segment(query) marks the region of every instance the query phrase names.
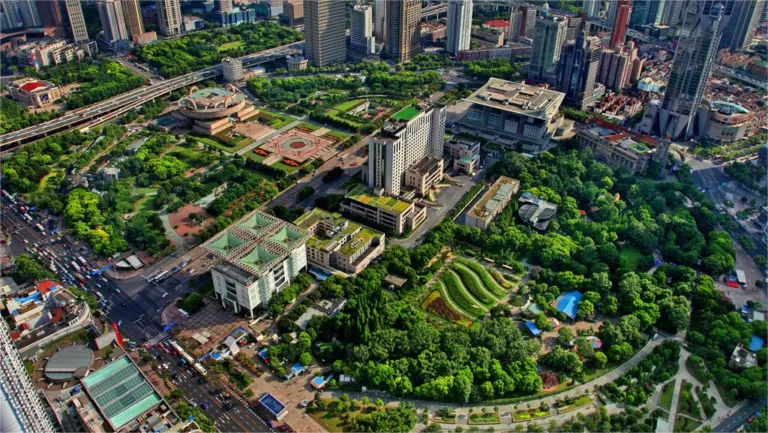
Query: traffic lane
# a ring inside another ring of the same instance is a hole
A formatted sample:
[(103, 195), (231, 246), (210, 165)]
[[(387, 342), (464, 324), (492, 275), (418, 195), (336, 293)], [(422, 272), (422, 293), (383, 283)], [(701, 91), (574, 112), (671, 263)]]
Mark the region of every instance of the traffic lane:
[(747, 423), (748, 418), (753, 415), (765, 405), (768, 399), (764, 398), (763, 399), (749, 402), (740, 409), (739, 410), (713, 429), (714, 432), (734, 432), (743, 424)]
[[(173, 378), (172, 383), (184, 390), (186, 396), (198, 406), (202, 403), (207, 403), (209, 408), (203, 411), (208, 417), (212, 419), (219, 430), (228, 431), (267, 432), (271, 431), (265, 422), (248, 407), (246, 402), (240, 401), (238, 397), (221, 386), (213, 380), (206, 379), (201, 385), (200, 381), (201, 377), (190, 367), (186, 364), (180, 366), (179, 361), (156, 347), (150, 351), (161, 360), (168, 365), (172, 374), (178, 374), (177, 380)], [(224, 391), (230, 394), (230, 400), (235, 406), (228, 410), (224, 409), (224, 405), (227, 400), (217, 396), (218, 391)]]

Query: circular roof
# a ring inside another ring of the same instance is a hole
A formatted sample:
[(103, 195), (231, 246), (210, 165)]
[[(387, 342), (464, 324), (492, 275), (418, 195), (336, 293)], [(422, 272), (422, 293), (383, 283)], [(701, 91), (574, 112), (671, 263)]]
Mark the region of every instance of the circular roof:
[(749, 110), (737, 104), (726, 101), (715, 101), (710, 104), (716, 109), (724, 111), (730, 114), (748, 114)]
[(71, 346), (62, 348), (51, 357), (46, 364), (44, 372), (46, 377), (51, 380), (58, 381), (68, 380), (74, 377), (80, 378), (86, 375), (94, 360), (94, 354), (92, 350), (86, 346)]

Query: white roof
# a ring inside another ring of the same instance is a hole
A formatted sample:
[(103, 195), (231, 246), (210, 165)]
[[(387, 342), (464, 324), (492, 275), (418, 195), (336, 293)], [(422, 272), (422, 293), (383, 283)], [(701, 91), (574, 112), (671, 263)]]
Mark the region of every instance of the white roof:
[(747, 282), (745, 272), (742, 270), (736, 269), (735, 271), (737, 278), (737, 280), (741, 283), (745, 284)]
[(138, 269), (144, 266), (144, 264), (139, 260), (137, 256), (133, 255), (130, 256), (126, 258), (126, 260), (133, 268)]
[(669, 430), (669, 425), (668, 421), (663, 419), (664, 418), (659, 417), (657, 420), (656, 426), (655, 433), (667, 433), (671, 430)]

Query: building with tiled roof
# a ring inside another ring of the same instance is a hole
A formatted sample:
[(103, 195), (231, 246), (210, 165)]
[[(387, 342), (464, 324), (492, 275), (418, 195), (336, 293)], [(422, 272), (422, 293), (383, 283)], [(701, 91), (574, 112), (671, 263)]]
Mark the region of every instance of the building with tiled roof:
[(614, 169), (624, 167), (631, 173), (644, 173), (653, 159), (666, 160), (667, 145), (660, 145), (659, 141), (619, 126), (595, 119), (592, 119), (586, 127), (579, 130), (576, 137), (580, 146), (590, 148), (595, 159), (606, 164)]
[(223, 260), (211, 270), (216, 296), (224, 308), (232, 310), (236, 313), (244, 312), (251, 317), (257, 307), (266, 307), (274, 294), (289, 285), (292, 278), (296, 277), (307, 265), (306, 243), (310, 236), (299, 227), (259, 211), (253, 211), (201, 245), (204, 249)]

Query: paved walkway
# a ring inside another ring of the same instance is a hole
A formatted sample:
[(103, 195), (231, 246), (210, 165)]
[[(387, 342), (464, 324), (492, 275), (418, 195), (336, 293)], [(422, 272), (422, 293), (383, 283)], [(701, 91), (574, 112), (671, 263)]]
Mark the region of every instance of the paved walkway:
[(258, 140), (250, 144), (235, 152), (236, 154), (241, 156), (246, 154), (253, 149), (270, 140), (278, 135), (283, 133), (293, 128), (306, 121), (307, 117), (306, 115), (300, 118), (295, 120), (289, 124), (277, 130), (270, 133)]

